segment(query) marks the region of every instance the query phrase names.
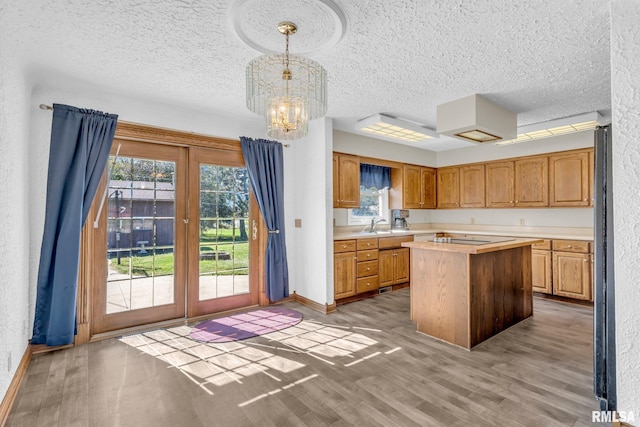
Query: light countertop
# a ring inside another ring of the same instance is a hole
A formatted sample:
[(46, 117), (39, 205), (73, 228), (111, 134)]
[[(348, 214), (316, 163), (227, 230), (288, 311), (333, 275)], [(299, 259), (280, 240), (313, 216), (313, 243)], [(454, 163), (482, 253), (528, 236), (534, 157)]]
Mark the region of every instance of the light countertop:
[(515, 238), (509, 240), (478, 245), (472, 245), (451, 243), (439, 242), (435, 242), (427, 240), (422, 240), (402, 243), (402, 247), (408, 247), (412, 249), (418, 249), (431, 250), (472, 254), (479, 254), (503, 250), (516, 248), (524, 246), (528, 246), (532, 244), (542, 242), (542, 239), (525, 239)]
[(363, 226), (353, 227), (334, 227), (334, 240), (344, 240), (348, 239), (396, 237), (410, 235), (434, 235), (438, 233), (445, 233), (467, 235), (484, 235), (542, 239), (593, 240), (593, 229), (582, 227), (545, 227), (478, 225), (450, 224), (413, 224), (408, 231), (400, 233), (390, 233), (388, 228), (380, 227), (381, 234), (367, 233), (362, 232)]

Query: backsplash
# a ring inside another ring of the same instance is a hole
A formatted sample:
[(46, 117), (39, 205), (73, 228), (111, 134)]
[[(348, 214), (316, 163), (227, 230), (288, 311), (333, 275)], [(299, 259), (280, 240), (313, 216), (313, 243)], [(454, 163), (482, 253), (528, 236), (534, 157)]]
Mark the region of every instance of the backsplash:
[[(441, 223), (446, 224), (464, 224), (518, 226), (549, 227), (593, 227), (593, 208), (564, 208), (518, 209), (451, 209), (427, 210), (411, 209), (407, 221), (409, 225), (430, 223), (435, 224)], [(333, 209), (334, 221), (334, 226), (347, 226), (347, 209)]]

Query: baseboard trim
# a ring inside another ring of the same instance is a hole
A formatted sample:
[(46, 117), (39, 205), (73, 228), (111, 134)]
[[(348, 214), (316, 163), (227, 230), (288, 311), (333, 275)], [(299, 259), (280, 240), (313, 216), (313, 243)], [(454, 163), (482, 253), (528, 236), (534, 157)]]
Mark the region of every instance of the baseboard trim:
[(294, 300), (300, 304), (320, 312), (324, 314), (328, 314), (336, 311), (336, 305), (335, 301), (331, 304), (322, 304), (314, 301), (303, 296), (299, 295), (295, 292), (292, 295)]
[(21, 384), (25, 376), (32, 357), (32, 347), (28, 344), (22, 357), (7, 391), (0, 405), (0, 427), (5, 425), (9, 414), (19, 390)]

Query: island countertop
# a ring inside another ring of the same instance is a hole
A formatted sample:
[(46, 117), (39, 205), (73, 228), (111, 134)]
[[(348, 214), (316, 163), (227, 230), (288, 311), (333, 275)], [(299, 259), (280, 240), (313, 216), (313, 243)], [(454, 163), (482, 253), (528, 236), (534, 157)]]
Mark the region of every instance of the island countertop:
[(428, 240), (416, 240), (412, 242), (408, 242), (402, 243), (402, 246), (417, 249), (432, 250), (448, 252), (454, 252), (472, 254), (479, 254), (498, 251), (527, 246), (544, 241), (540, 239), (522, 238), (505, 238), (500, 241), (496, 241), (483, 244), (464, 244), (458, 243), (436, 242)]

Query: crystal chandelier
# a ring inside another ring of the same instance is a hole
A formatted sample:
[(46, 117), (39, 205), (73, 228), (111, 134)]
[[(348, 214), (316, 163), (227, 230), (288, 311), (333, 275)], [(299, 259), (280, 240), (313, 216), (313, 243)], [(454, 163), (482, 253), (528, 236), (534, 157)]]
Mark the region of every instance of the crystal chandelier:
[(274, 54), (260, 56), (251, 61), (246, 68), (247, 100), (247, 107), (252, 111), (265, 117), (268, 136), (276, 139), (285, 140), (297, 139), (306, 135), (308, 130), (308, 120), (324, 116), (327, 109), (327, 77), (325, 69), (319, 64), (310, 59), (289, 54), (289, 36), (297, 31), (296, 25), (290, 22), (281, 22), (278, 26), (278, 31), (286, 37), (286, 46), (284, 54)]

